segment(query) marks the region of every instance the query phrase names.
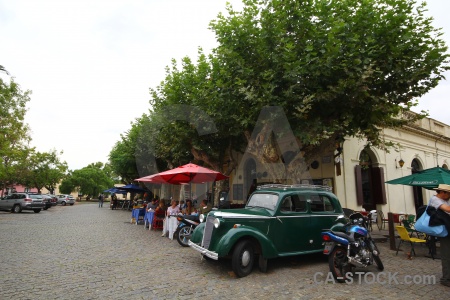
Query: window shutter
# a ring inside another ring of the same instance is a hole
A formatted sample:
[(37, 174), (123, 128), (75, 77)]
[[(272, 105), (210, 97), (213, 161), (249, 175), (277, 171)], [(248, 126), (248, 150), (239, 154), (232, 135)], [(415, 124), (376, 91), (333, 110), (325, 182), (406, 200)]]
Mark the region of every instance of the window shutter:
[(363, 205), (363, 198), (362, 179), (361, 167), (360, 165), (356, 165), (355, 168), (355, 172), (356, 190), (356, 196), (357, 204), (359, 205)]
[(373, 186), (372, 184), (373, 189), (372, 193), (374, 198), (374, 203), (377, 204), (386, 204), (387, 202), (386, 198), (385, 185), (384, 175), (383, 168), (379, 167), (373, 167), (372, 170), (372, 178)]

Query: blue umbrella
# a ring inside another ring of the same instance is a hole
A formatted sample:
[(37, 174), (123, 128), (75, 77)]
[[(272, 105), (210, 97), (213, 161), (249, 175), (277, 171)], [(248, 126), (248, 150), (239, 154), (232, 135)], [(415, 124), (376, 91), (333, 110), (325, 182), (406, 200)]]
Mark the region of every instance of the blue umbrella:
[(120, 194), (127, 194), (127, 191), (118, 189), (114, 187), (115, 188), (112, 188), (102, 191), (106, 193), (111, 193), (111, 194), (115, 193)]
[(132, 184), (130, 184), (120, 187), (118, 187), (118, 189), (123, 190), (130, 192), (140, 193), (145, 192), (147, 192), (147, 190), (140, 187), (140, 186)]

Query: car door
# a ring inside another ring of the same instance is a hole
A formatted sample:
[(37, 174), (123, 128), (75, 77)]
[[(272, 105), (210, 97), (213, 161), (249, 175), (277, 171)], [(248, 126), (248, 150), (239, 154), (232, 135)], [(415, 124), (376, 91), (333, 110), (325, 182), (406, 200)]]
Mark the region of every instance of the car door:
[(309, 229), (310, 225), (310, 217), (307, 208), (307, 198), (301, 194), (293, 192), (284, 196), (279, 203), (279, 206), (276, 212), (276, 217), (273, 221), (273, 226), (276, 233), (274, 236), (274, 243), (280, 255), (288, 255), (291, 253), (307, 251), (311, 248), (309, 239), (310, 239)]
[(323, 248), (322, 243), (321, 232), (325, 229), (330, 229), (339, 215), (340, 215), (339, 208), (336, 202), (330, 195), (317, 192), (309, 194), (308, 204), (311, 215), (311, 227), (310, 229), (313, 249), (319, 249)]
[(6, 195), (8, 196), (4, 196), (1, 200), (0, 198), (0, 209), (3, 210), (9, 210), (10, 208), (8, 202), (10, 195)]

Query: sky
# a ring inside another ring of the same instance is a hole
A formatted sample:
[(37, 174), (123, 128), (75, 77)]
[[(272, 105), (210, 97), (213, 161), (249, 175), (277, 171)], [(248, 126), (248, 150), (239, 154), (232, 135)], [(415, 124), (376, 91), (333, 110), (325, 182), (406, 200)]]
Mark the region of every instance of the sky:
[[(96, 162), (107, 162), (109, 153), (122, 134), (131, 128), (131, 124), (150, 109), (149, 88), (156, 88), (165, 77), (165, 67), (171, 64), (172, 59), (180, 60), (186, 56), (196, 59), (198, 47), (202, 47), (208, 54), (216, 44), (213, 32), (208, 29), (208, 23), (215, 18), (220, 11), (225, 12), (225, 0), (39, 0), (0, 0), (0, 65), (4, 66), (23, 90), (31, 90), (32, 94), (25, 120), (31, 128), (32, 145), (40, 152), (54, 150), (63, 151), (60, 158), (68, 163), (69, 169), (75, 170)], [(419, 100), (419, 105), (414, 111), (427, 110), (432, 118), (450, 125), (446, 99), (450, 91), (449, 81), (442, 81), (438, 87)], [(443, 28), (444, 38), (450, 47), (450, 0), (428, 0), (429, 15), (435, 19), (434, 26)], [(241, 0), (228, 0), (237, 10), (242, 7)], [(4, 80), (9, 80), (7, 74), (0, 74)]]

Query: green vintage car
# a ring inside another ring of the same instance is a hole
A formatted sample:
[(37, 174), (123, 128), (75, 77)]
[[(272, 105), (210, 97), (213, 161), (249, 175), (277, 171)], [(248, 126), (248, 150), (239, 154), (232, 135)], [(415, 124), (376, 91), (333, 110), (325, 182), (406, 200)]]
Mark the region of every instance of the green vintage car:
[(252, 194), (244, 209), (213, 210), (206, 216), (201, 216), (201, 223), (194, 231), (188, 246), (198, 251), (206, 258), (216, 260), (223, 258), (231, 258), (232, 268), (238, 277), (247, 276), (252, 270), (257, 258), (261, 272), (267, 271), (267, 260), (271, 258), (321, 252), (323, 251), (321, 232), (329, 228), (335, 223), (338, 216), (343, 215), (343, 211), (338, 200), (329, 187), (306, 185), (262, 185)]

